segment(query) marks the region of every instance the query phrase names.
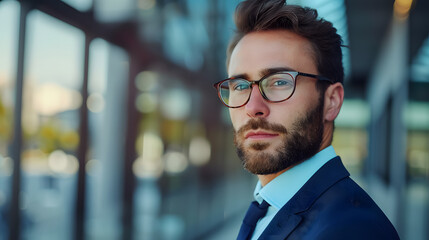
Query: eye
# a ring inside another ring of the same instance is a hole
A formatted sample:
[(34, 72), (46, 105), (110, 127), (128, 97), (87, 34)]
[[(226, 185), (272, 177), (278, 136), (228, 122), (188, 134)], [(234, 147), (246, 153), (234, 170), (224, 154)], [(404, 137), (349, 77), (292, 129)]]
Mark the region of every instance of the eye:
[(280, 79), (273, 81), (272, 85), (275, 86), (284, 86), (290, 84), (291, 84), (291, 82), (286, 80)]
[(263, 84), (264, 89), (265, 88), (276, 89), (282, 89), (293, 88), (294, 84), (294, 80), (290, 79), (280, 76), (277, 77), (275, 77), (268, 79), (266, 79)]
[(241, 91), (249, 89), (250, 85), (246, 82), (241, 80), (239, 81), (231, 81), (229, 85), (230, 85), (230, 89), (233, 91)]

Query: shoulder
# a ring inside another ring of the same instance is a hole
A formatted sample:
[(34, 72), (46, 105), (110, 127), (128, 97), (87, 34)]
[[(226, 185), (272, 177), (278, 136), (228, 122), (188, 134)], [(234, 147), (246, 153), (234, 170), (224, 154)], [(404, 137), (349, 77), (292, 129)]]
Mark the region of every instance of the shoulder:
[(324, 192), (319, 197), (309, 209), (301, 215), (303, 218), (303, 225), (308, 225), (307, 227), (311, 229), (308, 233), (313, 235), (314, 239), (399, 239), (395, 229), (384, 213), (364, 190), (348, 177), (339, 181)]
[(345, 239), (352, 240), (356, 239), (377, 240), (393, 240), (400, 239), (393, 225), (385, 218), (381, 218), (372, 212), (363, 213), (361, 212), (351, 212), (347, 214), (341, 214), (327, 223), (321, 228), (313, 232), (315, 236), (310, 239), (326, 240)]

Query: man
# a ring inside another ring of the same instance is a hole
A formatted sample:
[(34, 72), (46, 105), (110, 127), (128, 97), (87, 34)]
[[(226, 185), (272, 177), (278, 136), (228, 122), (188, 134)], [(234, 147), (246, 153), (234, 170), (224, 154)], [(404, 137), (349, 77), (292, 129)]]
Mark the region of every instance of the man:
[(399, 239), (396, 231), (385, 215), (369, 196), (352, 180), (331, 145), (334, 127), (334, 121), (340, 110), (344, 97), (341, 39), (332, 24), (319, 18), (315, 10), (285, 4), (282, 0), (247, 0), (238, 5), (235, 15), (237, 30), (228, 50), (227, 67), (229, 78), (215, 84), (220, 98), (229, 109), (234, 129), (234, 138), (237, 151), (245, 169), (259, 177), (254, 196), (256, 201), (251, 204), (241, 227), (238, 239)]

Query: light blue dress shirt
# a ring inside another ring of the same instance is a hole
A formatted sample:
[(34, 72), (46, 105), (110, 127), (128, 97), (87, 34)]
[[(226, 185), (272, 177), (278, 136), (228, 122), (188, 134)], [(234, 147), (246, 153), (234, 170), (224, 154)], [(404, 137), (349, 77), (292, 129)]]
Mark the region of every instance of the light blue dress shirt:
[(263, 187), (259, 180), (256, 186), (254, 193), (254, 197), (260, 204), (264, 200), (270, 204), (266, 215), (258, 221), (251, 239), (253, 240), (257, 240), (262, 233), (277, 213), (299, 190), (322, 166), (331, 159), (337, 156), (333, 147), (329, 146), (318, 153), (309, 159), (297, 165), (278, 176)]

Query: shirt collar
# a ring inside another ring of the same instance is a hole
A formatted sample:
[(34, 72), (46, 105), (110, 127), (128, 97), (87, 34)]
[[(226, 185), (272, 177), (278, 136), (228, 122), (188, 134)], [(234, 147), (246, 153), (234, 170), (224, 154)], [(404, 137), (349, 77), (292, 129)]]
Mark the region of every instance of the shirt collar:
[(260, 203), (264, 200), (277, 209), (277, 210), (283, 207), (316, 172), (327, 162), (331, 159), (337, 156), (333, 147), (329, 145), (328, 147), (319, 152), (312, 157), (295, 166), (278, 176), (263, 187), (259, 180), (256, 186), (254, 193), (254, 199)]

